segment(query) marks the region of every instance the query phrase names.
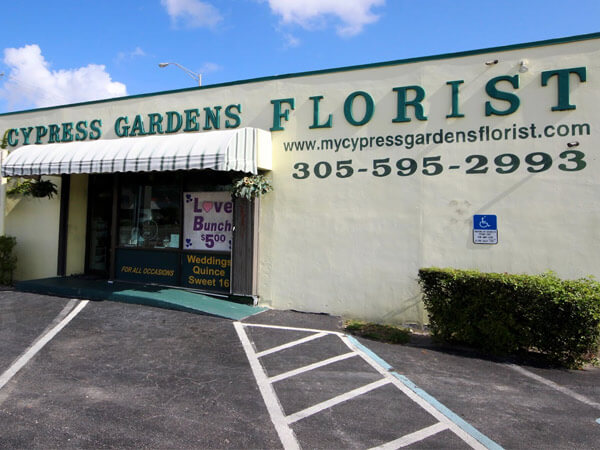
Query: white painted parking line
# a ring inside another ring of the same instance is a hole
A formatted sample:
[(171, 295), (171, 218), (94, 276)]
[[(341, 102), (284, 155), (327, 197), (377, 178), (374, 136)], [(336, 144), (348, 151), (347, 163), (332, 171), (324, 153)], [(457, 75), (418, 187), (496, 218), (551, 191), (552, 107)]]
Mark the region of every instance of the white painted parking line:
[(325, 333), (331, 335), (343, 336), (344, 333), (333, 331), (327, 331), (319, 329), (308, 328), (296, 327), (273, 325), (257, 324), (243, 323), (244, 326), (255, 328), (263, 328), (280, 330), (295, 331), (302, 331), (316, 333)]
[[(392, 367), (353, 338), (339, 332), (300, 328), (235, 322), (234, 326), (242, 343), (258, 385), (272, 420), (283, 444), (284, 448), (299, 448), (299, 443), (290, 425), (298, 421), (385, 385), (393, 385), (432, 416), (437, 419), (438, 423), (382, 445), (381, 448), (398, 448), (418, 442), (444, 430), (449, 430), (474, 449), (503, 449), (498, 444), (488, 438), (428, 394), (417, 387), (409, 380), (395, 372)], [(286, 416), (274, 390), (273, 383), (330, 364), (336, 360), (346, 359), (355, 356), (359, 356), (382, 376), (382, 379), (340, 395), (287, 416)], [(291, 348), (322, 336), (323, 335), (337, 335), (351, 351), (347, 353), (280, 374), (269, 378), (261, 364), (258, 355), (270, 354), (276, 349)], [(271, 328), (280, 330), (303, 331), (315, 333), (310, 336), (261, 352), (256, 352), (246, 332), (245, 327)]]
[(390, 380), (382, 379), (353, 390), (352, 390), (321, 403), (315, 405), (290, 415), (286, 417), (287, 424), (291, 424), (299, 420), (303, 419), (339, 404), (347, 401), (390, 383)]
[(300, 344), (304, 343), (323, 337), (328, 333), (320, 332), (288, 343), (259, 352), (255, 355), (259, 358), (270, 354), (278, 352), (282, 350), (290, 348)]
[(524, 368), (513, 364), (504, 364), (513, 370), (518, 372), (564, 394), (587, 405), (595, 408), (600, 409), (600, 403), (594, 401), (584, 396), (554, 382), (536, 374), (531, 372)]
[(293, 450), (301, 448), (293, 431), (288, 425), (285, 419), (285, 416), (272, 385), (268, 380), (268, 378), (262, 367), (250, 341), (241, 322), (234, 322), (234, 327), (242, 344), (250, 364), (251, 368), (273, 424), (285, 450)]
[[(466, 430), (458, 424), (462, 425), (464, 421), (460, 419), (454, 414), (430, 396), (426, 397), (420, 394), (420, 390), (410, 388), (412, 384), (407, 383), (403, 381), (403, 377), (397, 377), (390, 371), (390, 367), (386, 364), (387, 367), (382, 366), (372, 352), (367, 350), (354, 339), (350, 340), (347, 336), (343, 336), (342, 339), (350, 349), (357, 351), (363, 358), (363, 359), (386, 378), (391, 380), (395, 386), (411, 399), (439, 421), (444, 424), (455, 434), (471, 447), (475, 449), (485, 449), (487, 448), (500, 449), (501, 447), (478, 432), (473, 434), (474, 427), (469, 426), (470, 430)], [(479, 441), (484, 440), (485, 444)], [(474, 435), (480, 439), (475, 438)]]
[(377, 447), (374, 447), (370, 450), (393, 450), (411, 445), (414, 443), (421, 441), (440, 432), (449, 429), (444, 423), (436, 423), (436, 424), (406, 435), (400, 438)]
[(296, 369), (268, 378), (270, 382), (273, 383), (280, 381), (284, 379), (292, 377), (308, 371), (350, 358), (358, 356), (358, 354), (354, 352), (348, 352), (348, 353), (340, 355), (330, 358)]
[(12, 364), (0, 377), (0, 390), (44, 347), (48, 343), (87, 305), (88, 300), (84, 300), (79, 303), (70, 313), (55, 326), (43, 334), (18, 358)]

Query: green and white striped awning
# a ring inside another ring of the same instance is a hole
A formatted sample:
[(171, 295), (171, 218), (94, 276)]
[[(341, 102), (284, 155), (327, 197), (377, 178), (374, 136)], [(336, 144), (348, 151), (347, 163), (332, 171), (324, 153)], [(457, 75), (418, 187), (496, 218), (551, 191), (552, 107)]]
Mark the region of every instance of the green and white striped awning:
[(2, 176), (57, 175), (63, 174), (165, 171), (197, 169), (211, 169), (221, 171), (238, 171), (256, 174), (259, 169), (271, 170), (271, 138), (269, 132), (254, 128), (242, 128), (242, 129), (141, 137), (23, 146), (11, 152), (2, 165)]

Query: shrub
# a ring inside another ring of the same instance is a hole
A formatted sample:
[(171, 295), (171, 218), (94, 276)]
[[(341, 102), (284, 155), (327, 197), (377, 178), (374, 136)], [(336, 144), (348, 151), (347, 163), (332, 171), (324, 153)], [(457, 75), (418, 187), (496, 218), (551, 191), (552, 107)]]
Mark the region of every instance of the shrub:
[(16, 245), (16, 238), (8, 236), (0, 236), (0, 285), (8, 285), (12, 284), (13, 271), (16, 267), (17, 257), (13, 253), (14, 248)]
[(369, 323), (353, 320), (351, 320), (345, 323), (345, 330), (354, 335), (373, 340), (395, 344), (407, 344), (410, 340), (410, 331), (406, 329), (390, 325), (386, 325), (368, 322)]
[(573, 280), (562, 280), (552, 273), (540, 275), (517, 275), (448, 269), (424, 268), (419, 271), (419, 281), (423, 294), (423, 300), (429, 315), (431, 330), (434, 336), (448, 342), (461, 343), (476, 347), (496, 355), (505, 355), (532, 350), (540, 352), (552, 361), (570, 367), (577, 367), (594, 359), (600, 343), (600, 283), (588, 278)]

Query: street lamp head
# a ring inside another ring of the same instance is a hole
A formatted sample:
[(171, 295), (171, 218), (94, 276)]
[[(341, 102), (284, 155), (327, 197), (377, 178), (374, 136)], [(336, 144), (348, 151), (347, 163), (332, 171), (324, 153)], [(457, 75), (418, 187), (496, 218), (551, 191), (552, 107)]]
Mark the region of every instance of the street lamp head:
[(163, 62), (158, 64), (159, 67), (162, 68), (166, 67), (170, 65), (173, 65), (177, 67), (185, 72), (191, 77), (198, 82), (198, 86), (201, 86), (201, 74), (196, 73), (185, 67), (175, 62)]

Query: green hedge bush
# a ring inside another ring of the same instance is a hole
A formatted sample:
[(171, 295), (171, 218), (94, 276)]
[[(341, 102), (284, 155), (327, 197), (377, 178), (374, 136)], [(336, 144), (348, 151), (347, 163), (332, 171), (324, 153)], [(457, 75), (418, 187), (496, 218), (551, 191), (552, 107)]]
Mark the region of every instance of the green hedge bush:
[(16, 245), (16, 238), (9, 236), (0, 236), (0, 285), (11, 285), (13, 280), (13, 273), (16, 267), (17, 258), (13, 253), (14, 248)]
[(577, 367), (594, 360), (600, 346), (600, 283), (588, 278), (573, 280), (562, 280), (552, 273), (540, 275), (517, 275), (448, 269), (424, 268), (419, 271), (419, 281), (423, 294), (423, 300), (429, 315), (431, 332), (434, 336), (448, 342), (463, 343), (497, 355), (507, 355), (531, 350), (540, 352), (552, 361), (570, 367)]

